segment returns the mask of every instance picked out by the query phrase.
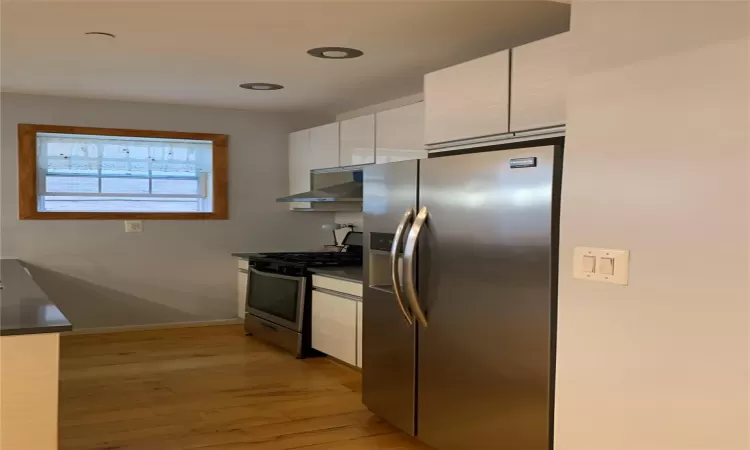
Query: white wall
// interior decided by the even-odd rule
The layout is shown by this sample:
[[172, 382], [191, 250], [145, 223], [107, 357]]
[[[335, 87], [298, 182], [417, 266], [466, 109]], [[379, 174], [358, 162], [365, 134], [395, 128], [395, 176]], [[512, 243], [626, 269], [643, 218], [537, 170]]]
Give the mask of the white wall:
[[[568, 123], [562, 203], [555, 450], [748, 450], [748, 420], [748, 318], [749, 288], [748, 284], [749, 132], [749, 90], [748, 3], [709, 2], [574, 2], [572, 11], [573, 77], [568, 99]], [[630, 286], [624, 287], [572, 279], [572, 254], [575, 246], [631, 249]]]
[[[11, 94], [4, 93], [0, 99], [2, 127], [1, 178], [1, 249], [3, 257], [17, 257], [34, 265], [37, 280], [78, 329], [85, 328], [230, 318], [235, 316], [236, 263], [230, 252], [305, 250], [330, 242], [330, 235], [321, 229], [321, 224], [332, 222], [332, 213], [294, 213], [283, 204], [275, 204], [275, 197], [288, 194], [288, 131], [313, 123], [301, 123], [295, 116], [224, 109]], [[145, 221], [143, 234], [124, 234], [123, 221], [18, 221], [17, 182], [17, 123], [27, 123], [223, 133], [230, 135], [230, 219], [225, 221]], [[327, 116], [322, 122], [333, 120]]]

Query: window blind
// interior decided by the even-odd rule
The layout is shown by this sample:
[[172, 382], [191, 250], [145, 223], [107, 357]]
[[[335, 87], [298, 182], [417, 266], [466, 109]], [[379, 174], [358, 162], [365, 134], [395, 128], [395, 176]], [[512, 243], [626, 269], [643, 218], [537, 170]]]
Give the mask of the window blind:
[[136, 138], [46, 133], [37, 133], [37, 154], [39, 211], [161, 212], [211, 212], [212, 141]]

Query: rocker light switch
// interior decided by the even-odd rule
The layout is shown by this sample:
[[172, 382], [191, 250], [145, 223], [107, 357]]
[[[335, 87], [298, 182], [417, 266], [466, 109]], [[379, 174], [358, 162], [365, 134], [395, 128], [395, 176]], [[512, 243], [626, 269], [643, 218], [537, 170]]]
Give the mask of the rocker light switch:
[[614, 258], [608, 257], [604, 257], [600, 259], [599, 267], [601, 275], [614, 275], [615, 267], [615, 262]]
[[[573, 274], [574, 278], [585, 280], [597, 281], [622, 285], [627, 285], [629, 281], [629, 250], [624, 250], [581, 247], [574, 248]], [[594, 262], [594, 268], [590, 267], [592, 259]]]
[[595, 273], [596, 271], [596, 257], [594, 256], [590, 256], [587, 255], [583, 256], [583, 261], [582, 270], [587, 273]]

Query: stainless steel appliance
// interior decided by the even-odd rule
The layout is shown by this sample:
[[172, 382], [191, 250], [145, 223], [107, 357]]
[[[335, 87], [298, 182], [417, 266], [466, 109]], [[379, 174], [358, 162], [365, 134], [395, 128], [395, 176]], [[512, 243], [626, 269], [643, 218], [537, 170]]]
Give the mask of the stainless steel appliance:
[[363, 401], [372, 412], [439, 450], [544, 450], [551, 447], [559, 201], [562, 151], [561, 145], [477, 153], [370, 166], [364, 170], [364, 232]]
[[362, 182], [363, 172], [363, 165], [310, 170], [310, 182], [311, 190], [283, 197], [277, 198], [276, 202], [297, 202], [310, 203], [310, 209], [318, 211], [362, 211], [362, 195], [363, 189]]
[[300, 359], [315, 354], [310, 345], [310, 323], [311, 319], [310, 302], [312, 288], [310, 267], [358, 266], [362, 265], [362, 233], [349, 232], [343, 242], [345, 251], [337, 252], [267, 253], [249, 255], [248, 283], [245, 320], [245, 329], [247, 333], [291, 351]]

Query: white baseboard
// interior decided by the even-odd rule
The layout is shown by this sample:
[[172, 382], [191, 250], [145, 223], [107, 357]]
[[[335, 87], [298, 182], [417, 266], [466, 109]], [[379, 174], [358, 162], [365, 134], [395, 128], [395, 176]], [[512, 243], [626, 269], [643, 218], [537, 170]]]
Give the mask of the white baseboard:
[[208, 321], [190, 322], [181, 322], [163, 323], [139, 325], [132, 325], [109, 327], [75, 329], [72, 331], [60, 333], [62, 336], [69, 335], [101, 334], [106, 333], [113, 333], [131, 331], [168, 329], [181, 328], [204, 327], [211, 326], [234, 325], [244, 323], [244, 319], [236, 318], [234, 319], [221, 319]]

